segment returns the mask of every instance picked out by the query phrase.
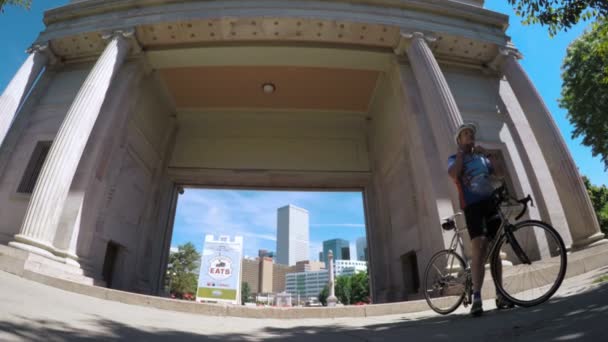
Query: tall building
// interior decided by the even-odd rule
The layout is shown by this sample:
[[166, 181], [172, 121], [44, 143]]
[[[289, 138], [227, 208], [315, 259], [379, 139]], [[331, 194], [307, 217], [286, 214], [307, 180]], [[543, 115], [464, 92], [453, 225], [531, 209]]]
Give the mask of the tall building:
[[[296, 266], [290, 266], [274, 264], [272, 258], [266, 257], [253, 259], [249, 258], [242, 258], [242, 276], [241, 281], [249, 283], [250, 288], [252, 293], [274, 293], [283, 291], [285, 286], [285, 274], [292, 272], [296, 272]], [[309, 265], [303, 263], [300, 267], [302, 269]]]
[[258, 252], [258, 257], [261, 258], [266, 257], [273, 258], [275, 257], [275, 253], [273, 251], [269, 251], [265, 249], [260, 249]]
[[366, 237], [358, 237], [356, 241], [356, 250], [357, 260], [360, 261], [367, 261], [367, 241]]
[[259, 293], [259, 260], [255, 259], [243, 258], [242, 261], [242, 267], [241, 281], [249, 283], [250, 291], [253, 293]]
[[298, 296], [299, 294], [301, 300], [305, 300], [305, 298], [312, 297], [316, 298], [323, 289], [329, 282], [328, 270], [319, 270], [319, 271], [288, 273], [285, 279], [285, 291], [293, 296]]
[[278, 293], [285, 290], [285, 284], [286, 274], [295, 272], [296, 266], [290, 266], [278, 264], [274, 263], [273, 266], [273, 278], [272, 276], [273, 289], [272, 287], [274, 293]]
[[367, 262], [363, 261], [347, 260], [334, 260], [334, 272], [335, 276], [348, 275], [352, 275], [356, 273], [365, 272], [367, 271]]
[[295, 272], [302, 272], [317, 271], [325, 268], [325, 263], [320, 261], [315, 261], [307, 260], [305, 261], [298, 261], [296, 264], [295, 268]]
[[[329, 240], [323, 241], [323, 260], [326, 265], [326, 269], [329, 266], [328, 261], [328, 251], [332, 249], [333, 255], [334, 260], [342, 259], [340, 260], [348, 259], [343, 256], [343, 251], [350, 249], [349, 241], [342, 239], [333, 239]], [[350, 254], [349, 257], [350, 259]]]
[[277, 244], [276, 263], [291, 266], [296, 264], [296, 261], [309, 260], [309, 215], [307, 210], [292, 205], [288, 205], [277, 209]]

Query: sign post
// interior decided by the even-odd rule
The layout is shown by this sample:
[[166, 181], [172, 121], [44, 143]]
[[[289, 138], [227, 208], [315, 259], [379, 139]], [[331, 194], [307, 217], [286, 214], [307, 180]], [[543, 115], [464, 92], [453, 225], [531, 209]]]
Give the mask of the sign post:
[[205, 242], [203, 250], [196, 299], [197, 302], [219, 302], [236, 304], [240, 304], [240, 278], [241, 264], [243, 245], [243, 238], [237, 235], [232, 241], [229, 236], [222, 235], [215, 239], [214, 235], [209, 234], [205, 236]]

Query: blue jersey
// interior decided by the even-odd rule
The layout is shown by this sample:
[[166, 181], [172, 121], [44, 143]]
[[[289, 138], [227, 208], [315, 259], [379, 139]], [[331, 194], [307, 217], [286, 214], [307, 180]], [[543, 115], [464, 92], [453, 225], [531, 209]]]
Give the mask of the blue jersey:
[[[494, 171], [489, 159], [480, 154], [464, 154], [463, 159], [463, 169], [458, 178], [457, 185], [460, 196], [461, 206], [463, 209], [468, 205], [488, 199], [494, 190], [489, 177]], [[456, 155], [453, 155], [448, 158], [448, 170], [456, 162]]]

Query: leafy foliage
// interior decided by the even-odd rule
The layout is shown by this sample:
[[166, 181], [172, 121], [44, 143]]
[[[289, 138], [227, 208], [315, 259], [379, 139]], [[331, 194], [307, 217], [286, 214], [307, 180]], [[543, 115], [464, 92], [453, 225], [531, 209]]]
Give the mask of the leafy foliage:
[[369, 303], [369, 289], [368, 276], [367, 272], [363, 272], [353, 275], [347, 275], [336, 277], [336, 284], [335, 288], [336, 296], [342, 304], [347, 305], [362, 303]]
[[320, 301], [323, 306], [327, 306], [327, 299], [329, 295], [329, 293], [328, 286], [326, 285], [319, 294], [318, 297], [319, 303]]
[[540, 24], [547, 27], [551, 36], [562, 30], [566, 31], [574, 25], [580, 20], [587, 20], [595, 17], [599, 19], [608, 17], [608, 1], [604, 0], [507, 0], [513, 7], [517, 16], [522, 17], [522, 23], [527, 25], [532, 24]]
[[251, 289], [248, 283], [249, 282], [242, 282], [241, 289], [241, 301], [243, 305], [246, 303], [251, 295]]
[[583, 177], [583, 180], [586, 187], [594, 208], [594, 210], [597, 216], [601, 230], [603, 233], [608, 235], [608, 189], [605, 185], [599, 186], [592, 185], [587, 177]]
[[606, 170], [608, 168], [608, 25], [608, 19], [594, 24], [591, 30], [585, 33], [570, 45], [562, 67], [563, 71], [562, 75], [563, 81], [560, 106], [568, 111], [568, 118], [575, 128], [572, 134], [573, 138], [582, 136], [584, 145], [591, 147], [593, 156], [600, 155]]
[[29, 10], [31, 6], [31, 0], [0, 0], [0, 11], [4, 12], [3, 11], [5, 5], [15, 5], [23, 7]]
[[169, 284], [169, 291], [177, 297], [179, 298], [190, 297], [185, 294], [195, 294], [197, 289], [198, 273], [200, 262], [200, 255], [196, 250], [194, 246], [191, 242], [178, 246], [178, 251], [169, 255], [169, 264], [167, 270], [167, 276]]

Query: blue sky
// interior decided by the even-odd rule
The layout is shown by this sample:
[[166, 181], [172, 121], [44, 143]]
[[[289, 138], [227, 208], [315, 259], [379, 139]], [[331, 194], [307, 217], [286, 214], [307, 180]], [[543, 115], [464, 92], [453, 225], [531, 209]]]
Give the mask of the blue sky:
[[[232, 229], [244, 235], [251, 245], [246, 247], [245, 254], [254, 255], [259, 247], [275, 250], [276, 209], [289, 203], [308, 209], [310, 213], [311, 257], [318, 258], [315, 248], [319, 247], [322, 240], [340, 237], [353, 240], [365, 233], [361, 193], [268, 192], [201, 190], [189, 189], [180, 198], [174, 233], [174, 245], [190, 240], [202, 241], [203, 227], [213, 227], [222, 230]], [[509, 29], [507, 33], [525, 57], [521, 62], [549, 107], [581, 173], [588, 176], [593, 184], [608, 185], [608, 175], [598, 157], [592, 157], [591, 149], [580, 144], [581, 139], [571, 139], [572, 128], [566, 117], [566, 112], [558, 107], [557, 103], [561, 90], [561, 66], [568, 44], [583, 32], [588, 24], [580, 23], [567, 32], [560, 32], [555, 38], [550, 38], [546, 29], [540, 26], [522, 26], [505, 0], [487, 0], [485, 7], [511, 16]], [[42, 14], [45, 10], [65, 4], [68, 0], [34, 0], [31, 11], [9, 6], [5, 8], [5, 13], [0, 14], [0, 39], [2, 46], [0, 53], [0, 91], [4, 89], [26, 57], [25, 50], [43, 29]]]
[[365, 236], [365, 222], [361, 192], [314, 192], [220, 190], [212, 189], [188, 189], [179, 197], [171, 246], [177, 246], [191, 240], [200, 251], [205, 234], [217, 234], [240, 235], [244, 236], [244, 256], [257, 256], [258, 249], [266, 249], [276, 251], [277, 209], [290, 203], [309, 211], [309, 226], [310, 254], [311, 260], [318, 260], [318, 252], [322, 250], [322, 241], [335, 238], [342, 238], [351, 241], [351, 255], [355, 255], [354, 245], [357, 237]]

